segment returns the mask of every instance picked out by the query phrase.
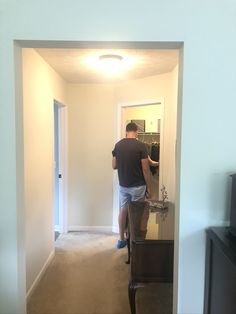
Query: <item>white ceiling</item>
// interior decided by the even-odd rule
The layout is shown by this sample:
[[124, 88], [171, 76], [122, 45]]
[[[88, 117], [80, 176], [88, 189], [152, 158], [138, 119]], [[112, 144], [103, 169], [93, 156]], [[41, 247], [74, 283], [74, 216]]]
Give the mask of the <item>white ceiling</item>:
[[[68, 82], [73, 83], [99, 83], [118, 82], [128, 80], [133, 80], [170, 72], [178, 63], [178, 49], [170, 49], [166, 50], [162, 49], [49, 49], [41, 48], [36, 50], [49, 65]], [[127, 67], [125, 67], [119, 75], [109, 76], [101, 71], [94, 62], [103, 54], [117, 54], [123, 57], [122, 62], [127, 63]]]

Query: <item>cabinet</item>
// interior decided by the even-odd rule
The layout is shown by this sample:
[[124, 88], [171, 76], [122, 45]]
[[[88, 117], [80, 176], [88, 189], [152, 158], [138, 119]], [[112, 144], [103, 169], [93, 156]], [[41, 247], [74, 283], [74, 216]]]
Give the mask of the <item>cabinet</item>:
[[157, 218], [158, 212], [153, 212], [150, 207], [148, 202], [131, 202], [128, 209], [129, 223], [130, 249], [131, 260], [130, 263], [130, 278], [128, 290], [129, 290], [129, 297], [131, 312], [132, 314], [136, 314], [135, 299], [136, 289], [150, 282], [173, 282], [173, 261], [174, 241], [167, 236], [168, 240], [160, 235], [163, 233], [158, 232], [162, 220], [160, 220], [158, 225], [156, 218]]
[[236, 314], [236, 240], [229, 235], [227, 227], [214, 227], [207, 230], [206, 262], [205, 275], [205, 285], [204, 308], [204, 314]]

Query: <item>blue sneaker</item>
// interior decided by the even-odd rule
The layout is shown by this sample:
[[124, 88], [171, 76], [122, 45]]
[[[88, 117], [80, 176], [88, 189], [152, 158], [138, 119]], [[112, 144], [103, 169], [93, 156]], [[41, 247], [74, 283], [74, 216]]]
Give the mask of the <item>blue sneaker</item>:
[[125, 240], [118, 240], [117, 244], [117, 248], [119, 249], [123, 248], [127, 245], [127, 241]]

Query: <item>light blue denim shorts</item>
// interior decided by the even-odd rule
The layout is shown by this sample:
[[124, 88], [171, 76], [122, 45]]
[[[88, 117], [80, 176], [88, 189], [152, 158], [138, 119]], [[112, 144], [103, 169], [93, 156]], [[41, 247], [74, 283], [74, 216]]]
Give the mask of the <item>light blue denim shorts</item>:
[[132, 201], [144, 201], [145, 197], [146, 187], [146, 185], [142, 185], [144, 186], [132, 187], [124, 187], [120, 186], [119, 193], [119, 204], [120, 208], [127, 208], [129, 203]]

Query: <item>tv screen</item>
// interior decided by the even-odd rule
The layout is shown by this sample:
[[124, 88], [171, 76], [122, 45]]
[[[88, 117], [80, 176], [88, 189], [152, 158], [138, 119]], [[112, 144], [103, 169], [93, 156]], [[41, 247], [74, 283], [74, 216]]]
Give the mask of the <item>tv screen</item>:
[[231, 196], [231, 200], [230, 217], [230, 227], [232, 227], [236, 229], [236, 174], [232, 174], [234, 175], [231, 175], [232, 179], [232, 183]]

